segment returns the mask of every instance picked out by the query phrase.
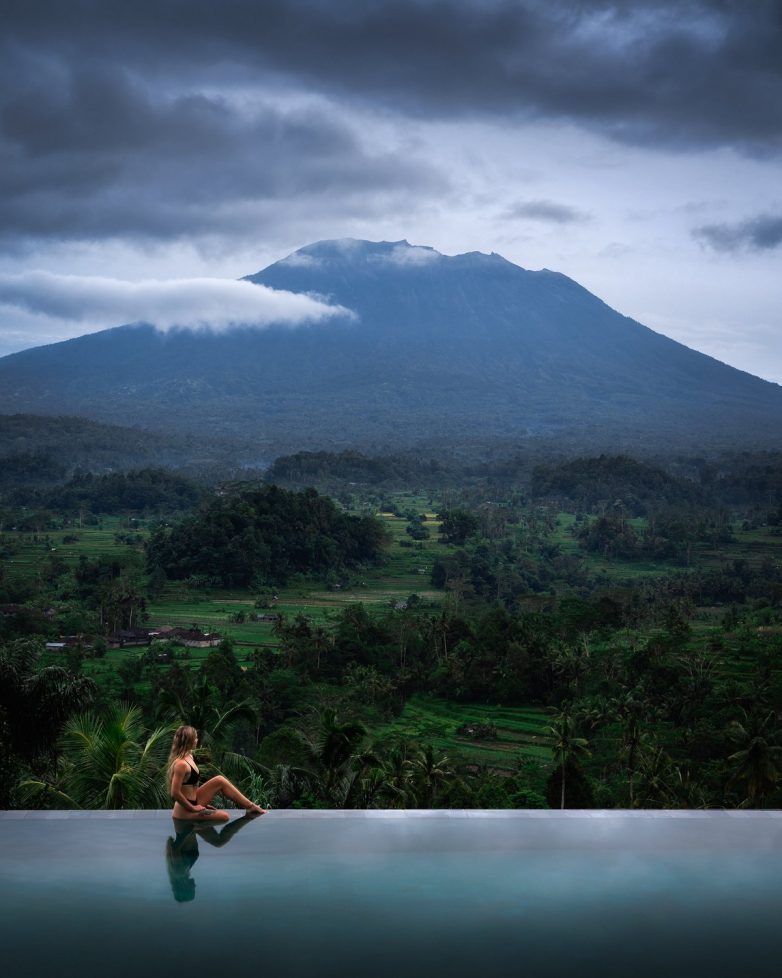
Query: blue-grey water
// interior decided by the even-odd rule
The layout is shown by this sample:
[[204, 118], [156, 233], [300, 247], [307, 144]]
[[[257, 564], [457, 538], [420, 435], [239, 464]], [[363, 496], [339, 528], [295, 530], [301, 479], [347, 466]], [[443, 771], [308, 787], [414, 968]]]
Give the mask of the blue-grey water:
[[682, 817], [540, 813], [272, 813], [259, 819], [235, 819], [225, 828], [193, 832], [164, 813], [119, 813], [114, 817], [48, 817], [10, 813], [0, 818], [0, 950], [3, 974], [11, 976], [191, 976], [200, 975], [341, 976], [424, 976], [428, 978], [507, 975], [637, 976], [654, 978], [779, 975], [782, 970], [782, 818], [777, 814], [706, 813]]

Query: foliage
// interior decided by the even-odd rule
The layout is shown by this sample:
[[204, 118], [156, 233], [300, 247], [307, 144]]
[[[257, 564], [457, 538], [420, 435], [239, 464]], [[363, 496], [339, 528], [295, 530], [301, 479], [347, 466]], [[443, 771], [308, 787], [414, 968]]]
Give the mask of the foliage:
[[170, 742], [171, 727], [164, 726], [147, 733], [144, 728], [141, 709], [127, 704], [120, 703], [109, 707], [103, 716], [90, 712], [76, 715], [66, 724], [60, 741], [62, 764], [56, 783], [27, 780], [20, 787], [26, 798], [40, 797], [46, 803], [62, 807], [101, 809], [163, 807], [169, 799], [164, 766]]
[[258, 581], [283, 582], [293, 574], [317, 574], [333, 569], [352, 568], [378, 560], [384, 533], [379, 523], [370, 517], [357, 517], [344, 514], [328, 499], [311, 490], [297, 493], [271, 486], [245, 492], [237, 496], [211, 500], [200, 515], [183, 520], [169, 532], [161, 528], [148, 544], [148, 567], [161, 567], [170, 579], [182, 579], [202, 573], [223, 586], [249, 586]]
[[442, 485], [453, 471], [441, 461], [434, 459], [422, 460], [416, 455], [399, 455], [368, 456], [353, 450], [336, 453], [323, 451], [313, 452], [301, 452], [291, 455], [278, 457], [266, 472], [265, 479], [268, 483], [284, 486], [304, 486], [333, 487], [343, 484], [360, 484], [382, 487], [388, 486], [399, 487], [420, 484], [430, 486]]
[[438, 518], [441, 522], [440, 529], [440, 534], [446, 542], [456, 545], [463, 545], [470, 536], [475, 533], [478, 528], [478, 520], [473, 514], [464, 510], [454, 509], [438, 514]]
[[660, 468], [623, 455], [601, 455], [597, 457], [578, 458], [555, 464], [543, 464], [536, 466], [532, 473], [531, 492], [534, 499], [556, 499], [559, 504], [581, 511], [598, 512], [621, 505], [623, 511], [632, 516], [646, 515], [653, 508], [673, 504], [704, 503], [704, 494], [700, 486], [671, 475]]
[[[43, 644], [41, 640], [28, 638], [13, 641], [0, 650], [0, 716], [3, 722], [2, 754], [7, 758], [14, 756], [29, 764], [52, 758], [59, 732], [69, 715], [88, 706], [94, 698], [96, 690], [94, 682], [88, 678], [73, 675], [60, 665], [43, 665]], [[3, 783], [2, 790], [9, 791], [11, 786]]]
[[203, 436], [167, 435], [148, 430], [104, 424], [81, 417], [68, 416], [50, 417], [39, 414], [0, 414], [0, 489], [17, 489], [21, 486], [50, 486], [78, 472], [111, 473], [120, 470], [162, 466], [209, 474], [219, 464], [224, 470], [236, 456], [236, 446]]
[[89, 472], [77, 472], [70, 481], [58, 487], [46, 489], [17, 489], [6, 496], [6, 503], [11, 506], [55, 510], [61, 514], [129, 514], [172, 513], [192, 510], [203, 496], [203, 490], [190, 479], [163, 469], [148, 468], [97, 476]]

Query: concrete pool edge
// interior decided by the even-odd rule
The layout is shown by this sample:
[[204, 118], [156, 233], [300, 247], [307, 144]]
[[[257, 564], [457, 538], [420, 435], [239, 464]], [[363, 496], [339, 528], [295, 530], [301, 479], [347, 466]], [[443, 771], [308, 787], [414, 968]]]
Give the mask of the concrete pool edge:
[[[338, 809], [334, 810], [316, 809], [273, 809], [263, 819], [422, 819], [437, 818], [460, 819], [514, 819], [583, 820], [620, 818], [643, 819], [782, 819], [782, 810], [755, 810], [727, 809], [633, 810], [615, 809], [605, 810], [491, 809]], [[14, 821], [27, 820], [139, 819], [172, 818], [170, 809], [154, 810], [0, 810], [0, 820]], [[240, 810], [228, 810], [231, 815], [241, 816]]]

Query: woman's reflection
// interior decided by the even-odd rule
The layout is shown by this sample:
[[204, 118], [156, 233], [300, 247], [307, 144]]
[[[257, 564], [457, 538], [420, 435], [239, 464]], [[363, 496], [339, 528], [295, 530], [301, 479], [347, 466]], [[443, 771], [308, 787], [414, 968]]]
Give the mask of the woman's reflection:
[[224, 846], [246, 825], [253, 821], [259, 816], [255, 813], [248, 813], [243, 817], [227, 823], [219, 830], [212, 824], [195, 822], [182, 819], [173, 819], [175, 836], [168, 838], [166, 845], [166, 862], [174, 899], [178, 902], [192, 901], [195, 897], [196, 884], [189, 873], [199, 856], [198, 838], [217, 848]]

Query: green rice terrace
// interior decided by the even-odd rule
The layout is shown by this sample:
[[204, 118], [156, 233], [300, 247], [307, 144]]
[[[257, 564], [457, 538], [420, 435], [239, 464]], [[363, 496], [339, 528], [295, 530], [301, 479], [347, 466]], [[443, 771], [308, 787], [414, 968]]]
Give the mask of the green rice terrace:
[[390, 537], [383, 566], [367, 569], [328, 586], [303, 579], [296, 584], [269, 590], [265, 607], [256, 607], [256, 599], [245, 591], [194, 592], [184, 584], [168, 583], [160, 597], [148, 603], [149, 626], [168, 624], [188, 627], [194, 625], [206, 631], [217, 631], [231, 638], [239, 645], [276, 647], [272, 621], [253, 621], [254, 616], [270, 618], [280, 614], [289, 615], [304, 614], [314, 623], [328, 625], [334, 613], [349, 604], [361, 602], [370, 607], [386, 607], [405, 600], [416, 593], [421, 601], [436, 607], [443, 599], [445, 592], [431, 588], [430, 579], [433, 560], [447, 551], [448, 547], [438, 541], [436, 534], [438, 521], [430, 514], [424, 523], [434, 535], [414, 548], [403, 548], [398, 545], [411, 539], [405, 533], [407, 520], [382, 512], [380, 517]]
[[432, 744], [447, 753], [458, 753], [475, 763], [485, 764], [500, 770], [513, 768], [519, 756], [541, 761], [550, 761], [552, 739], [548, 729], [551, 723], [551, 715], [542, 709], [458, 704], [416, 694], [408, 700], [401, 715], [390, 722], [377, 727], [374, 732], [379, 738], [399, 737]]

